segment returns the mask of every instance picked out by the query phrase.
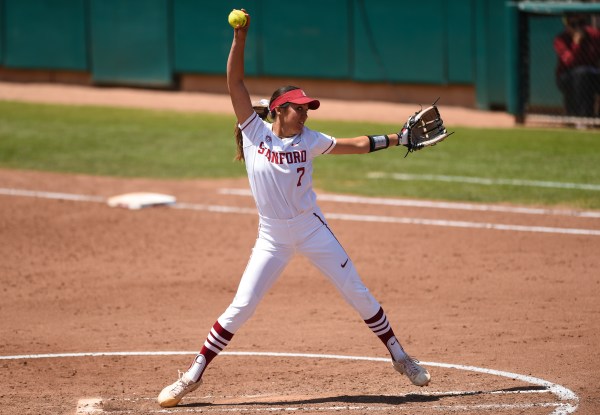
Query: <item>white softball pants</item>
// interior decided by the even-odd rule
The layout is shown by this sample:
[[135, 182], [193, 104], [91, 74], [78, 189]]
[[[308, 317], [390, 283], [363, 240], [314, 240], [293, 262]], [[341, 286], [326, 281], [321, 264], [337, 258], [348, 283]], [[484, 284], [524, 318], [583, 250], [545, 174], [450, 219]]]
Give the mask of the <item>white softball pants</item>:
[[303, 254], [331, 281], [344, 298], [359, 314], [364, 321], [372, 317], [380, 310], [380, 305], [363, 283], [347, 254], [329, 228], [320, 210], [316, 209], [302, 214], [290, 220], [279, 220], [260, 217], [259, 233], [249, 261], [241, 279], [237, 292], [231, 304], [218, 319], [219, 324], [230, 333], [235, 333], [253, 314], [262, 298], [279, 277], [284, 269], [296, 253]]

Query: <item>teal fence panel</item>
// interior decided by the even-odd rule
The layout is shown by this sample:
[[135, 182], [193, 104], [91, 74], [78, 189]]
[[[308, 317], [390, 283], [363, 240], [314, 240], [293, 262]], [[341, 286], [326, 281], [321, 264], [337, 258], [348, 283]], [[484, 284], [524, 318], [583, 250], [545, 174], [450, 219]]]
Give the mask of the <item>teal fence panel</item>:
[[[223, 74], [226, 70], [226, 64], [233, 37], [233, 30], [227, 22], [228, 14], [235, 8], [239, 8], [239, 1], [200, 2], [196, 0], [173, 0], [173, 23], [174, 61], [174, 70], [179, 73], [190, 73]], [[245, 69], [247, 75], [256, 75], [261, 57], [257, 34], [260, 24], [252, 22], [252, 28], [249, 33], [245, 53]], [[258, 0], [246, 0], [243, 5], [253, 15], [259, 12]], [[262, 19], [256, 19], [258, 23]]]
[[0, 0], [0, 66], [4, 64], [4, 41], [5, 37], [4, 35], [6, 24], [5, 25], [4, 12], [4, 1]]
[[[520, 76], [519, 59], [522, 47], [522, 40], [519, 31], [521, 25], [520, 16], [515, 4], [507, 4], [507, 13], [505, 33], [506, 39], [506, 83], [506, 106], [507, 112], [516, 116], [518, 122], [522, 122], [523, 106], [522, 108], [523, 101], [522, 97], [524, 89], [522, 86], [522, 80]], [[483, 91], [488, 91], [487, 82], [483, 85], [478, 81], [476, 90], [479, 98]], [[489, 101], [486, 96], [485, 100], [477, 101], [481, 108], [488, 108]]]
[[553, 41], [555, 36], [564, 30], [561, 17], [545, 17], [531, 18], [529, 22], [529, 31], [530, 35], [529, 42], [529, 104], [533, 106], [549, 107], [562, 106], [562, 96], [557, 86], [555, 78], [555, 69], [557, 65], [557, 57], [553, 47]]
[[508, 12], [506, 6], [508, 2], [493, 0], [488, 0], [489, 5], [488, 14], [486, 17], [486, 23], [488, 44], [487, 45], [488, 49], [487, 58], [488, 76], [489, 97], [491, 106], [499, 106], [506, 103], [506, 91], [507, 79], [505, 71], [507, 63], [507, 58], [506, 53], [507, 49], [506, 42], [506, 35], [503, 29], [506, 27], [507, 16]]
[[475, 30], [474, 26], [475, 18], [475, 4], [474, 0], [470, 0], [454, 1], [446, 0], [445, 8], [447, 31], [446, 41], [447, 73], [447, 80], [449, 83], [468, 84], [475, 82]]
[[[445, 70], [445, 16], [442, 12], [432, 13], [432, 10], [442, 10], [443, 0], [430, 0], [426, 2], [400, 2], [396, 0], [384, 0], [376, 1], [356, 0], [354, 4], [354, 23], [350, 26], [354, 28], [353, 78], [360, 81], [393, 81], [397, 82], [438, 84], [448, 82]], [[422, 48], [416, 45], [428, 45]]]
[[86, 18], [86, 0], [4, 0], [3, 15], [4, 57], [3, 62], [5, 66], [14, 68], [39, 69], [88, 70]]
[[278, 0], [262, 0], [260, 8], [260, 18], [259, 35], [262, 40], [262, 74], [272, 76], [294, 76], [316, 78], [349, 78], [351, 74], [351, 64], [350, 53], [351, 45], [350, 2], [345, 0], [327, 2], [320, 0], [305, 0], [297, 4], [282, 3]]
[[170, 31], [170, 0], [90, 0], [90, 10], [92, 67], [93, 82], [107, 84], [123, 84], [160, 87], [169, 86], [173, 83], [172, 46]]
[[[0, 62], [4, 67], [88, 70], [96, 83], [148, 86], [173, 86], [175, 75], [185, 73], [224, 74], [233, 33], [226, 20], [231, 9], [245, 6], [253, 17], [246, 53], [246, 71], [248, 75], [293, 77], [442, 85], [451, 84], [475, 84], [478, 107], [487, 108], [507, 104], [507, 2], [494, 0], [431, 0], [424, 2], [401, 0], [306, 0], [298, 5], [272, 0], [248, 0], [243, 4], [233, 1], [205, 2], [197, 0], [0, 0]], [[541, 85], [549, 80], [533, 79], [532, 92], [536, 97], [548, 92]], [[547, 64], [548, 49], [541, 49], [533, 53], [541, 54], [538, 66]]]
[[512, 21], [511, 6], [512, 2], [508, 2], [493, 0], [475, 0], [475, 21], [473, 25], [475, 42], [475, 82], [477, 106], [482, 109], [498, 108], [507, 106], [507, 91], [514, 89], [510, 84], [513, 80], [507, 68], [512, 69], [513, 62], [508, 60], [508, 51], [516, 45], [513, 33], [517, 26]]

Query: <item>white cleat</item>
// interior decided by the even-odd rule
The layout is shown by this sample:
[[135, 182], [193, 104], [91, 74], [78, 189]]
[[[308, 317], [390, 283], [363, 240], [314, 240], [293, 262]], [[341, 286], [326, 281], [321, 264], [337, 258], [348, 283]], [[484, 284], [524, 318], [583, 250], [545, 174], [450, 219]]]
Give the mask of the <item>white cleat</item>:
[[160, 393], [157, 399], [160, 406], [163, 407], [172, 407], [177, 405], [185, 395], [197, 389], [201, 385], [202, 381], [201, 379], [195, 382], [188, 378], [185, 373], [179, 372], [179, 379], [172, 384], [164, 388]]
[[391, 360], [396, 371], [408, 377], [413, 384], [417, 386], [426, 386], [430, 381], [431, 377], [427, 370], [418, 364], [420, 362], [416, 359], [414, 359], [407, 355], [407, 357], [398, 361]]

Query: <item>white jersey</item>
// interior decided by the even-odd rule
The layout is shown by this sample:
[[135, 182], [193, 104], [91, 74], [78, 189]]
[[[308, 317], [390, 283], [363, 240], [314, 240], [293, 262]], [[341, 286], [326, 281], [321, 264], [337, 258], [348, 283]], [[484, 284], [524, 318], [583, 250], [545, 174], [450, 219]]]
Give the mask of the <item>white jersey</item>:
[[336, 144], [335, 138], [309, 129], [305, 126], [300, 134], [289, 138], [280, 138], [273, 133], [271, 124], [262, 120], [255, 112], [240, 127], [243, 138], [243, 147], [245, 162], [251, 189], [260, 216], [275, 219], [291, 219], [303, 213], [316, 208], [316, 195], [312, 188], [312, 161], [316, 156], [330, 152]]

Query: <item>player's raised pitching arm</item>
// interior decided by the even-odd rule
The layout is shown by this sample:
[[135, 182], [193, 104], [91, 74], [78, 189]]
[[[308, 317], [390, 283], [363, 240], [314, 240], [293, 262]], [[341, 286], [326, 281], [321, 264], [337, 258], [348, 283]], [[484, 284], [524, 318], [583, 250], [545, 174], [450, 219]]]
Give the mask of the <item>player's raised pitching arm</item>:
[[246, 24], [242, 27], [238, 27], [234, 29], [234, 35], [230, 52], [227, 63], [227, 83], [229, 92], [236, 117], [239, 123], [246, 121], [254, 112], [249, 94], [244, 83], [244, 52], [247, 34], [250, 23], [250, 17], [246, 12]]

